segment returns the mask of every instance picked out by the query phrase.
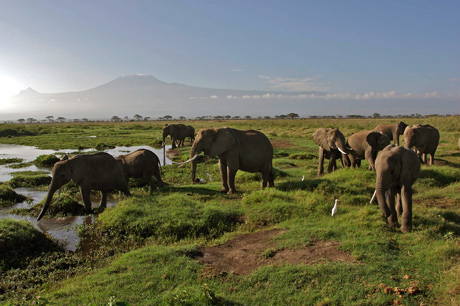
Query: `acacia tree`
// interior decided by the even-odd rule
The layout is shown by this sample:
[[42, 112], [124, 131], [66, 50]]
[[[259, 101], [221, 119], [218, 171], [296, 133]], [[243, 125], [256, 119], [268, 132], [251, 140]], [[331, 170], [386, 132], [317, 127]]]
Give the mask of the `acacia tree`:
[[117, 116], [113, 116], [111, 119], [111, 121], [115, 122], [119, 122], [123, 120], [121, 118]]
[[17, 120], [19, 123], [24, 123], [26, 120], [22, 118]]
[[299, 115], [295, 113], [290, 113], [286, 115], [288, 118], [292, 119], [299, 118]]
[[54, 117], [52, 116], [46, 116], [48, 117], [44, 117], [50, 121], [48, 122], [53, 122], [54, 120], [53, 121]]
[[63, 122], [67, 119], [63, 117], [58, 117], [56, 120], [62, 123]]
[[165, 115], [163, 118], [167, 120], [173, 119], [172, 118], [172, 116], [168, 115]]
[[143, 116], [136, 114], [135, 116], [134, 114], [134, 119], [138, 120], [136, 121], [141, 121], [143, 117]]

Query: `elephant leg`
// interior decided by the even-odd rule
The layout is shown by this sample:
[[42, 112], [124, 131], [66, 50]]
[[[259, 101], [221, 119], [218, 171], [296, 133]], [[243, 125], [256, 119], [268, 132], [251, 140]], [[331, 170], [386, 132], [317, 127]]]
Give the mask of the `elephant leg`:
[[394, 142], [396, 146], [399, 146], [399, 135], [397, 132], [394, 136]]
[[227, 194], [234, 194], [237, 192], [235, 186], [235, 179], [236, 173], [238, 170], [238, 168], [228, 167], [227, 171], [228, 175], [228, 180], [229, 188], [230, 188]]
[[398, 193], [397, 191], [396, 198], [396, 209], [398, 217], [402, 216], [403, 212], [403, 208], [401, 200], [401, 191], [399, 191]]
[[175, 143], [176, 139], [173, 137], [171, 137], [172, 149], [175, 149], [176, 148], [176, 144]]
[[227, 193], [229, 190], [228, 183], [227, 178], [228, 180], [227, 173], [227, 166], [226, 162], [219, 158], [219, 168], [221, 176], [222, 186], [221, 190], [219, 191], [222, 193]]
[[430, 165], [434, 165], [434, 153], [431, 153], [430, 156]]
[[274, 182], [274, 176], [273, 169], [270, 169], [269, 176], [268, 186], [271, 187], [275, 187]]
[[84, 203], [85, 209], [87, 213], [92, 213], [92, 206], [90, 197], [90, 193], [91, 189], [87, 187], [81, 186], [80, 187], [80, 192]]
[[365, 159], [369, 162], [370, 168], [370, 170], [375, 171], [375, 161], [374, 154], [373, 150], [369, 150], [365, 152]]
[[152, 176], [146, 177], [144, 175], [144, 178], [147, 182], [150, 188], [150, 195], [153, 194], [153, 191], [156, 190], [156, 187], [153, 181]]
[[401, 194], [403, 210], [402, 218], [401, 223], [402, 223], [401, 230], [401, 231], [406, 232], [410, 232], [412, 228], [412, 191], [411, 186], [403, 186], [401, 189]]
[[160, 170], [158, 169], [154, 174], [154, 175], [157, 180], [159, 184], [160, 189], [161, 188], [165, 187], [164, 181], [163, 183], [160, 173]]
[[390, 211], [391, 214], [390, 215], [387, 219], [388, 223], [390, 226], [391, 227], [395, 227], [398, 225], [397, 218], [397, 213], [395, 207], [395, 200], [397, 192], [397, 190], [393, 187], [391, 187], [390, 190], [388, 198], [388, 204]]
[[101, 209], [105, 209], [107, 205], [107, 199], [108, 191], [101, 191], [101, 198], [100, 207]]
[[335, 170], [337, 169], [336, 161], [337, 157], [337, 155], [335, 151], [331, 151], [329, 163], [328, 168], [328, 173], [330, 173]]
[[324, 149], [321, 147], [319, 147], [319, 151], [318, 156], [319, 160], [318, 169], [318, 174], [316, 175], [321, 176], [323, 173], [324, 156]]

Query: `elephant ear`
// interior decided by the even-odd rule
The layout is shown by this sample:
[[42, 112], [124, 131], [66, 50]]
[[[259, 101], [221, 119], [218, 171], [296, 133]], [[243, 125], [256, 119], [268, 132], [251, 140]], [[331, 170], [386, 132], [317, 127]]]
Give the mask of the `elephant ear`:
[[329, 144], [327, 140], [328, 134], [328, 129], [322, 128], [318, 128], [314, 133], [312, 137], [315, 143], [322, 148], [328, 151], [330, 151], [330, 149]]
[[210, 150], [210, 156], [217, 156], [222, 154], [233, 146], [234, 146], [237, 140], [235, 135], [233, 131], [232, 132], [230, 128], [220, 128], [222, 129], [218, 129], [214, 137], [213, 143]]
[[378, 145], [378, 140], [381, 134], [378, 132], [371, 132], [366, 136], [366, 140], [370, 146], [374, 149], [377, 149]]
[[71, 164], [69, 159], [69, 163], [67, 165], [70, 169], [71, 178], [72, 180], [75, 184], [79, 185], [79, 183], [85, 176], [90, 175], [91, 171], [91, 169], [84, 160], [80, 160], [76, 159]]
[[410, 182], [408, 183], [413, 184], [418, 177], [420, 169], [420, 162], [418, 157], [415, 152], [405, 148], [400, 147], [402, 151], [401, 158], [401, 168], [400, 183], [401, 187], [404, 183]]

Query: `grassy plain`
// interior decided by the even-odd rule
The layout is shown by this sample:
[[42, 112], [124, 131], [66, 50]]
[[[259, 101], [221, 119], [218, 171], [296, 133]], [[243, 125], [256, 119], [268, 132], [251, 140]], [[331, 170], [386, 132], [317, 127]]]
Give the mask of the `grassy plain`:
[[[264, 132], [275, 145], [276, 188], [260, 190], [260, 175], [238, 172], [236, 184], [239, 194], [229, 196], [219, 194], [220, 180], [216, 158], [198, 165], [197, 177], [205, 179], [206, 184], [191, 184], [189, 167], [163, 166], [163, 180], [169, 185], [150, 196], [146, 187], [131, 188], [134, 196], [101, 213], [94, 224], [80, 228], [82, 237], [101, 237], [106, 243], [89, 253], [55, 255], [51, 253], [31, 261], [23, 269], [1, 271], [0, 302], [5, 304], [78, 305], [375, 305], [460, 305], [460, 155], [458, 145], [460, 134], [460, 117], [403, 118], [407, 124], [428, 123], [440, 129], [441, 139], [434, 166], [422, 166], [421, 174], [415, 185], [413, 231], [405, 234], [388, 228], [377, 205], [369, 203], [375, 184], [375, 174], [368, 170], [366, 161], [360, 169], [343, 169], [317, 178], [317, 147], [310, 137], [318, 127], [339, 127], [346, 137], [357, 131], [373, 129], [378, 123], [395, 123], [398, 119], [259, 120], [203, 121], [189, 122], [195, 129], [228, 126], [243, 130], [254, 129]], [[12, 143], [56, 149], [82, 149], [107, 146], [158, 145], [161, 141], [161, 128], [165, 122], [133, 122], [129, 123], [99, 123], [12, 125], [0, 125], [0, 143]], [[273, 244], [260, 252], [260, 258], [272, 257], [278, 253], [303, 249], [320, 241], [339, 241], [339, 250], [354, 256], [353, 262], [320, 260], [312, 264], [279, 263], [261, 267], [244, 276], [227, 271], [209, 274], [206, 267], [195, 260], [202, 247], [219, 245], [241, 235], [270, 229], [284, 229], [283, 233], [271, 239]], [[184, 160], [188, 158], [190, 146], [179, 149], [175, 159]], [[335, 198], [339, 201], [338, 214], [332, 218], [330, 214]], [[0, 222], [0, 241], [5, 232]], [[17, 287], [11, 286], [17, 279]]]

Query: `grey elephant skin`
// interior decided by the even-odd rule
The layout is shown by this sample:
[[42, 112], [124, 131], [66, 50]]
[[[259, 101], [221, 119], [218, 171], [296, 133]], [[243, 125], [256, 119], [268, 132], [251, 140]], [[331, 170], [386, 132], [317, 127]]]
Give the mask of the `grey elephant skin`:
[[391, 142], [392, 139], [393, 140], [395, 145], [399, 146], [399, 136], [404, 134], [405, 129], [409, 126], [408, 125], [401, 121], [396, 124], [379, 124], [374, 130], [374, 131], [382, 133], [388, 136]]
[[[398, 224], [398, 216], [401, 216], [401, 231], [406, 232], [411, 231], [412, 227], [412, 186], [417, 179], [420, 171], [420, 162], [416, 153], [406, 148], [400, 146], [396, 147], [392, 146], [388, 146], [378, 154], [375, 165], [376, 167], [376, 196], [379, 204], [390, 226], [395, 228]], [[388, 202], [385, 196], [386, 191], [389, 191]]]
[[427, 159], [426, 155], [430, 153], [430, 165], [434, 165], [434, 156], [438, 146], [440, 138], [440, 135], [438, 130], [430, 125], [423, 125], [417, 124], [413, 126], [406, 129], [404, 133], [405, 147], [409, 149], [415, 148], [416, 151], [421, 161], [425, 164], [427, 163]]
[[365, 159], [369, 162], [370, 168], [373, 171], [375, 171], [375, 160], [377, 156], [378, 151], [383, 149], [390, 144], [390, 139], [386, 135], [379, 132], [371, 131], [364, 131], [355, 133], [348, 138], [347, 142], [347, 146], [351, 148], [352, 152], [348, 156], [350, 159], [352, 167], [356, 167], [356, 165], [360, 166], [360, 160]]
[[[222, 186], [220, 192], [231, 194], [236, 192], [235, 183], [235, 176], [237, 171], [241, 170], [249, 172], [262, 172], [262, 187], [270, 186], [274, 187], [274, 177], [272, 169], [273, 149], [272, 145], [269, 140], [263, 133], [254, 130], [242, 131], [230, 128], [216, 128], [214, 129], [202, 129], [198, 132], [190, 153], [191, 159], [202, 152], [206, 155], [213, 157], [218, 155]], [[191, 179], [196, 182], [196, 169], [197, 161], [193, 160], [191, 166]]]
[[[187, 128], [187, 126], [183, 124], [165, 124], [165, 125], [162, 129], [163, 144], [168, 136], [170, 136], [172, 145], [172, 149], [176, 148], [184, 145], [184, 141], [186, 137], [190, 137], [190, 128]], [[176, 141], [178, 142], [177, 147], [176, 145]], [[194, 129], [193, 132], [194, 134]]]
[[152, 193], [156, 188], [155, 184], [152, 177], [154, 176], [158, 182], [158, 183], [161, 188], [165, 186], [162, 180], [160, 171], [161, 167], [160, 161], [156, 154], [149, 150], [145, 149], [139, 149], [131, 153], [117, 156], [115, 159], [121, 162], [126, 181], [129, 181], [129, 178], [143, 179], [149, 184], [150, 188], [150, 193]]
[[91, 190], [96, 190], [101, 191], [102, 195], [100, 206], [102, 208], [106, 208], [107, 195], [109, 191], [118, 190], [129, 196], [130, 192], [128, 188], [128, 184], [124, 176], [121, 164], [111, 155], [103, 152], [85, 155], [77, 155], [67, 160], [56, 162], [51, 171], [52, 179], [44, 206], [37, 219], [37, 221], [43, 217], [47, 210], [52, 200], [54, 193], [64, 185], [72, 180], [79, 187], [87, 213], [92, 213], [92, 207], [90, 197]]
[[186, 126], [187, 131], [185, 136], [190, 138], [190, 143], [193, 143], [195, 139], [195, 130], [193, 126], [187, 125], [189, 126]]
[[319, 158], [318, 171], [318, 176], [320, 176], [324, 173], [323, 170], [324, 159], [329, 159], [329, 163], [327, 171], [329, 173], [337, 169], [336, 160], [339, 159], [341, 160], [343, 166], [348, 165], [349, 161], [347, 156], [342, 154], [339, 150], [339, 147], [342, 152], [352, 154], [346, 146], [345, 136], [336, 128], [318, 128], [314, 133], [312, 137], [314, 141], [319, 147], [318, 160]]

